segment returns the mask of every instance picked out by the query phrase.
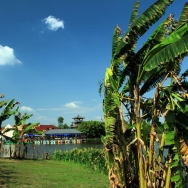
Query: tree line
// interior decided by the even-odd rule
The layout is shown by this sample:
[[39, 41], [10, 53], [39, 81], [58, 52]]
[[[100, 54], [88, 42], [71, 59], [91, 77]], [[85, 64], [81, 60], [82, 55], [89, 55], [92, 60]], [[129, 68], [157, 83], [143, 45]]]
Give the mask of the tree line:
[[[80, 131], [89, 138], [100, 138], [105, 135], [105, 131], [104, 122], [100, 121], [90, 120], [88, 121], [83, 121], [79, 124], [78, 128], [75, 129], [78, 129]], [[59, 116], [58, 119], [58, 128], [63, 129], [68, 129], [72, 127], [70, 126], [69, 126], [65, 123], [64, 122], [64, 118], [61, 116]]]

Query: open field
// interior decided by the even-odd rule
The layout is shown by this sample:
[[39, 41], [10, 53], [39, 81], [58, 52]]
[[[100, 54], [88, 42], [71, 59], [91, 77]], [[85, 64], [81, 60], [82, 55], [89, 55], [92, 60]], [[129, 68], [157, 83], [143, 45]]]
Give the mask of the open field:
[[107, 176], [89, 169], [83, 167], [78, 164], [68, 162], [49, 160], [24, 160], [4, 159], [0, 159], [0, 188], [59, 188], [109, 188], [109, 181]]

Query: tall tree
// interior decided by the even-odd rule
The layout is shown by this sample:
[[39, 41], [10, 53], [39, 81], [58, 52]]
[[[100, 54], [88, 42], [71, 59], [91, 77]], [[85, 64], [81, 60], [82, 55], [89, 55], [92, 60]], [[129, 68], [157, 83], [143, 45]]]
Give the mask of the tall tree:
[[63, 128], [63, 126], [64, 118], [61, 116], [59, 116], [57, 122], [58, 120], [58, 128]]
[[[106, 135], [104, 140], [104, 144], [106, 155], [107, 164], [109, 171], [110, 186], [119, 188], [128, 187], [133, 187], [137, 186], [141, 188], [150, 187], [159, 187], [159, 183], [164, 176], [155, 177], [157, 172], [154, 163], [155, 159], [154, 154], [154, 139], [156, 139], [156, 128], [158, 121], [160, 108], [158, 106], [160, 90], [166, 91], [161, 87], [168, 77], [172, 77], [172, 85], [175, 77], [178, 83], [177, 75], [180, 71], [182, 59], [187, 56], [188, 42], [187, 5], [186, 3], [181, 14], [179, 21], [174, 20], [174, 15], [170, 14], [154, 31], [143, 46], [137, 51], [135, 50], [138, 39], [154, 24], [158, 21], [165, 12], [166, 9], [174, 0], [159, 0], [152, 5], [142, 14], [138, 17], [138, 10], [139, 2], [136, 1], [133, 9], [128, 30], [123, 37], [121, 33], [121, 29], [117, 26], [114, 31], [112, 45], [112, 60], [109, 68], [107, 68], [103, 85], [104, 89], [104, 95], [103, 106], [105, 122], [105, 127]], [[167, 164], [172, 164], [167, 169], [165, 183], [160, 182], [161, 187], [171, 187], [174, 181], [176, 186], [183, 186], [182, 181], [178, 181], [174, 176], [172, 168], [178, 167], [172, 161], [172, 156], [166, 160]], [[166, 103], [166, 108], [168, 109], [166, 123], [170, 126], [169, 131], [175, 130], [175, 123], [172, 124], [172, 116], [170, 112], [176, 108], [171, 107], [175, 104], [180, 106], [177, 101], [178, 96], [177, 94], [172, 103]], [[156, 91], [153, 100], [144, 100], [144, 94], [156, 87]], [[149, 148], [146, 148], [147, 145], [145, 137], [147, 137], [148, 133], [144, 127], [150, 126], [146, 123], [150, 119], [152, 124], [149, 138]], [[130, 124], [125, 123], [123, 111], [125, 107]], [[165, 101], [172, 101], [172, 96], [166, 95]], [[145, 111], [152, 105], [151, 111], [143, 115], [145, 105]], [[163, 133], [169, 138], [165, 127]], [[172, 148], [169, 148], [169, 155], [172, 154]], [[164, 142], [169, 143], [167, 139]], [[165, 144], [160, 145], [163, 148]], [[178, 149], [178, 145], [174, 145]], [[102, 86], [99, 91], [102, 91]]]

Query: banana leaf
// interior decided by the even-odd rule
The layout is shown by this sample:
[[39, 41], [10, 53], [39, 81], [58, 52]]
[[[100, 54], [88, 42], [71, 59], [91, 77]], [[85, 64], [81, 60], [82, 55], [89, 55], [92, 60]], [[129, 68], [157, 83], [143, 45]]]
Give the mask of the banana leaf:
[[168, 63], [169, 62], [175, 58], [180, 58], [183, 53], [188, 53], [188, 23], [186, 23], [179, 28], [173, 32], [162, 42], [158, 45], [155, 46], [148, 54], [145, 58], [144, 63], [144, 67], [143, 67], [145, 71], [150, 71], [155, 68], [162, 64]]
[[133, 25], [129, 28], [123, 39], [119, 44], [115, 51], [114, 56], [115, 59], [119, 57], [123, 54], [127, 53], [135, 44], [139, 37], [141, 37], [149, 28], [151, 26], [159, 20], [164, 14], [167, 7], [168, 6], [174, 1], [172, 0], [159, 0], [152, 5], [139, 17], [135, 20]]

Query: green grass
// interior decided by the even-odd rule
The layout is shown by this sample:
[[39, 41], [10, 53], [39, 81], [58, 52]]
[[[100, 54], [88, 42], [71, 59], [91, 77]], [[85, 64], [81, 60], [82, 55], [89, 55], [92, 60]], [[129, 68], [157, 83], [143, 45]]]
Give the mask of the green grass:
[[99, 173], [75, 163], [66, 162], [62, 161], [46, 160], [24, 160], [4, 159], [0, 159], [0, 188], [59, 188], [109, 188], [109, 181], [107, 176], [103, 174]]

